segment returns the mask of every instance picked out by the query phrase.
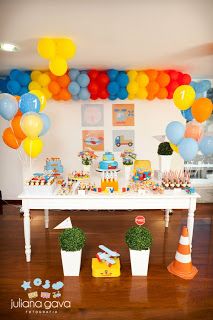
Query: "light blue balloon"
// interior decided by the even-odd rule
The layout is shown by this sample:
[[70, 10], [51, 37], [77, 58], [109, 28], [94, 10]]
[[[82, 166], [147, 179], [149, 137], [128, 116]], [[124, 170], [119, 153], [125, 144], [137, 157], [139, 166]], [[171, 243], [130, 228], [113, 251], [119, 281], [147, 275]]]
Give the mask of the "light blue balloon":
[[79, 94], [79, 98], [82, 100], [88, 100], [90, 98], [90, 94], [87, 88], [81, 88]]
[[70, 79], [71, 77], [71, 80], [75, 81], [79, 75], [80, 73], [81, 72], [77, 69], [73, 69], [75, 68], [71, 69], [70, 68], [69, 74], [68, 72]]
[[72, 81], [69, 85], [68, 87], [68, 91], [73, 95], [78, 95], [80, 91], [80, 86], [76, 81]]
[[196, 92], [196, 99], [198, 99], [204, 97], [205, 97], [205, 92]]
[[76, 101], [79, 100], [79, 96], [77, 95], [72, 95], [72, 100]]
[[18, 103], [16, 99], [11, 95], [6, 93], [2, 93], [1, 95], [0, 93], [0, 114], [4, 119], [9, 121], [10, 120], [14, 117], [18, 110]]
[[178, 145], [178, 149], [181, 156], [185, 161], [190, 161], [194, 159], [197, 154], [198, 150], [198, 144], [194, 139], [190, 138], [183, 138], [179, 144]]
[[206, 156], [213, 155], [213, 136], [207, 136], [203, 137], [199, 144], [199, 148], [202, 153]]
[[39, 115], [41, 118], [43, 122], [43, 128], [40, 134], [40, 136], [42, 136], [47, 133], [47, 132], [49, 129], [51, 125], [51, 122], [49, 117], [44, 113], [39, 113]]
[[184, 136], [185, 130], [185, 126], [181, 123], [177, 121], [173, 121], [168, 124], [166, 128], [166, 135], [170, 142], [171, 142], [176, 145], [178, 145], [183, 138]]
[[197, 90], [196, 88], [196, 93], [203, 93], [207, 91], [211, 88], [211, 82], [208, 80], [203, 80], [199, 82], [198, 85]]
[[194, 88], [195, 92], [197, 91], [199, 84], [198, 82], [192, 81], [190, 82], [190, 86]]
[[77, 81], [79, 85], [83, 88], [86, 88], [90, 82], [90, 79], [88, 75], [84, 73], [82, 73], [77, 77]]
[[38, 113], [40, 109], [40, 101], [36, 95], [30, 93], [26, 93], [21, 96], [19, 103], [19, 107], [21, 111], [23, 114], [27, 112], [36, 112]]
[[188, 121], [192, 121], [193, 120], [192, 111], [191, 113], [191, 108], [189, 108], [185, 110], [181, 110], [181, 113], [184, 118]]
[[18, 81], [14, 80], [9, 80], [7, 83], [7, 88], [9, 92], [10, 93], [14, 95], [17, 95], [21, 88], [21, 87]]

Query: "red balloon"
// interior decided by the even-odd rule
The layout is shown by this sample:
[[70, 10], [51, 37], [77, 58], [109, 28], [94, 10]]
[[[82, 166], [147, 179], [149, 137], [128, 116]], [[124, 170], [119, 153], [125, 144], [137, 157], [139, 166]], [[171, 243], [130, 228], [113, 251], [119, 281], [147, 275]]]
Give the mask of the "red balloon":
[[91, 95], [97, 95], [98, 93], [98, 85], [96, 81], [95, 80], [91, 80], [88, 86], [88, 89]]
[[183, 74], [181, 72], [178, 78], [178, 82], [182, 85], [189, 85], [191, 81], [191, 76], [188, 74]]
[[107, 85], [110, 81], [109, 77], [108, 77], [107, 73], [102, 71], [102, 73], [101, 71], [97, 77], [96, 82], [97, 80], [98, 85], [103, 86], [107, 86]]
[[99, 89], [99, 90], [98, 94], [101, 99], [107, 99], [109, 96], [109, 94], [106, 88], [102, 88], [104, 89]]
[[99, 99], [98, 98], [98, 95], [96, 94], [91, 94], [90, 99], [95, 100]]
[[99, 71], [95, 70], [90, 70], [88, 71], [88, 75], [90, 79], [91, 80], [95, 80], [97, 77], [99, 73]]
[[179, 72], [175, 70], [168, 70], [167, 74], [168, 73], [172, 82], [174, 79], [174, 81], [178, 81], [178, 79], [180, 72]]

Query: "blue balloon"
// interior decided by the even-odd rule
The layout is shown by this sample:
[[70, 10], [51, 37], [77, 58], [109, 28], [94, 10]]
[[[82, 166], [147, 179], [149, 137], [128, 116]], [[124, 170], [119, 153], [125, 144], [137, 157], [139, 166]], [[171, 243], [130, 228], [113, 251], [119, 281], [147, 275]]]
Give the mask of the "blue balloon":
[[22, 95], [19, 102], [19, 107], [21, 111], [23, 114], [27, 112], [36, 112], [38, 113], [40, 109], [40, 102], [39, 98], [35, 95], [30, 93], [25, 93], [27, 94]]
[[90, 79], [88, 75], [84, 73], [82, 73], [77, 77], [77, 81], [79, 85], [83, 88], [86, 88], [90, 82]]
[[18, 75], [22, 72], [21, 71], [17, 69], [12, 69], [10, 72], [9, 76], [11, 80], [17, 80]]
[[1, 80], [0, 78], [0, 93], [7, 93], [8, 92], [7, 85], [7, 79], [6, 78], [2, 78]]
[[198, 99], [204, 97], [205, 97], [205, 92], [196, 92], [196, 99]]
[[20, 91], [18, 93], [19, 97], [20, 96], [24, 94], [29, 92], [29, 91], [28, 87], [21, 87]]
[[212, 155], [213, 153], [213, 136], [206, 136], [204, 137], [203, 137], [199, 144], [199, 148], [202, 153], [206, 156]]
[[68, 72], [70, 79], [71, 77], [71, 80], [75, 81], [79, 75], [80, 73], [81, 72], [77, 69], [70, 69], [69, 74]]
[[191, 111], [191, 107], [185, 110], [181, 110], [181, 113], [184, 118], [188, 121], [192, 121], [193, 119], [192, 112]]
[[191, 81], [189, 85], [194, 88], [195, 91], [197, 91], [199, 84], [198, 82], [192, 81]]
[[118, 71], [114, 69], [109, 69], [107, 72], [107, 74], [112, 82], [113, 81], [114, 81], [118, 75]]
[[126, 87], [129, 82], [129, 79], [127, 74], [123, 71], [119, 72], [119, 74], [116, 80], [120, 87]]
[[126, 89], [125, 88], [121, 88], [118, 93], [118, 98], [122, 100], [127, 99], [128, 95], [128, 93]]
[[43, 122], [43, 128], [40, 134], [40, 136], [42, 136], [47, 133], [47, 132], [49, 129], [51, 125], [50, 118], [44, 113], [39, 113], [39, 115], [41, 118]]
[[10, 93], [14, 95], [17, 95], [19, 91], [21, 88], [19, 82], [18, 82], [14, 80], [9, 80], [7, 84], [7, 88], [9, 92]]
[[82, 100], [88, 100], [90, 98], [90, 94], [87, 88], [81, 88], [79, 94], [79, 98]]
[[183, 138], [179, 144], [178, 145], [178, 149], [181, 156], [185, 161], [190, 161], [194, 159], [197, 154], [198, 150], [198, 144], [194, 139], [190, 138]]
[[10, 120], [14, 117], [18, 110], [18, 103], [16, 99], [11, 95], [6, 93], [2, 93], [1, 95], [0, 93], [0, 114], [4, 119], [9, 121]]
[[173, 121], [168, 124], [166, 128], [166, 135], [170, 142], [171, 142], [176, 145], [178, 145], [183, 138], [184, 136], [185, 130], [185, 126], [181, 123], [177, 121]]
[[119, 86], [117, 82], [113, 81], [109, 83], [107, 87], [108, 93], [109, 91], [110, 96], [114, 96], [118, 94], [119, 90]]
[[28, 86], [31, 81], [31, 78], [29, 74], [24, 72], [20, 72], [17, 77], [17, 81], [23, 86]]
[[109, 98], [111, 100], [116, 100], [117, 99], [117, 95], [110, 95]]
[[78, 83], [76, 81], [72, 81], [69, 85], [68, 87], [68, 91], [73, 95], [78, 95], [80, 91], [80, 87]]
[[207, 91], [211, 88], [211, 82], [208, 80], [203, 80], [199, 82], [196, 90], [196, 93], [203, 93]]

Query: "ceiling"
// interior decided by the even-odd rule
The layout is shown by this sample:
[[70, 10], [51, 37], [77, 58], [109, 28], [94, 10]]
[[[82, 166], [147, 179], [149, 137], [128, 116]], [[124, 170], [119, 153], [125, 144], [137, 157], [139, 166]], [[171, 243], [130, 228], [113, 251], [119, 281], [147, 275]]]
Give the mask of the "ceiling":
[[69, 61], [69, 66], [84, 68], [109, 68], [113, 67], [118, 69], [175, 68], [189, 73], [194, 77], [200, 77], [213, 78], [213, 56], [209, 52], [209, 44], [213, 42], [213, 0], [207, 0], [17, 0], [0, 0], [0, 42], [13, 42], [19, 46], [21, 51], [14, 53], [0, 52], [0, 73], [5, 73], [12, 68], [35, 69], [45, 69], [48, 65], [48, 61], [38, 56], [36, 49], [37, 38], [45, 36], [56, 37], [66, 36], [73, 39], [77, 47], [77, 53], [73, 60]]

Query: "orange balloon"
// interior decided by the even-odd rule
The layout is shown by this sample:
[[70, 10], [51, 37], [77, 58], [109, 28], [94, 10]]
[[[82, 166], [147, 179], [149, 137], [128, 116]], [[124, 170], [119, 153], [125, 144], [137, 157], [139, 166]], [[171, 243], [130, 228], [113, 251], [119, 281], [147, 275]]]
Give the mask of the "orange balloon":
[[193, 116], [197, 121], [201, 123], [205, 121], [210, 117], [212, 113], [213, 107], [211, 100], [207, 98], [200, 98], [196, 100], [195, 101], [192, 105], [191, 110]]
[[18, 149], [21, 144], [22, 141], [15, 136], [11, 128], [6, 128], [3, 133], [2, 138], [5, 144], [9, 147], [13, 149]]
[[159, 90], [160, 89], [159, 85], [156, 81], [153, 81], [149, 82], [149, 83], [146, 88], [148, 92], [148, 96], [149, 95], [155, 96]]
[[51, 81], [49, 85], [48, 86], [49, 91], [54, 95], [56, 95], [60, 92], [60, 88], [59, 84], [55, 81]]
[[20, 100], [20, 96], [15, 96], [16, 100], [19, 101]]
[[150, 70], [146, 70], [145, 72], [148, 76], [150, 81], [154, 81], [157, 77], [158, 75], [158, 71], [153, 69], [148, 69]]
[[196, 140], [197, 141], [199, 141], [200, 140], [203, 133], [202, 128], [198, 125], [197, 125], [194, 123], [189, 123], [186, 127], [186, 128], [185, 132], [184, 137], [188, 138], [192, 138]]
[[61, 89], [60, 94], [59, 92], [59, 96], [61, 100], [65, 100], [66, 101], [71, 99], [71, 95], [69, 91], [65, 89]]
[[160, 88], [160, 89], [157, 94], [156, 97], [160, 99], [166, 99], [168, 95], [168, 90], [165, 88]]
[[50, 77], [50, 79], [54, 81], [54, 80], [57, 81], [57, 76], [53, 74], [49, 71], [46, 71], [48, 72], [44, 72]]
[[150, 100], [150, 101], [155, 99], [155, 95], [152, 94], [148, 94], [147, 99]]
[[160, 87], [165, 87], [169, 84], [170, 80], [170, 76], [166, 73], [164, 72], [159, 72], [159, 73], [156, 79], [156, 83], [157, 81]]
[[11, 124], [13, 131], [15, 135], [18, 139], [22, 140], [26, 138], [26, 136], [23, 132], [21, 128], [20, 123], [22, 116], [20, 115], [16, 115], [11, 122]]
[[61, 100], [60, 93], [52, 96], [53, 99], [58, 101]]
[[22, 113], [20, 109], [19, 108], [15, 116], [15, 117], [18, 116], [22, 116]]
[[61, 88], [65, 88], [68, 87], [68, 86], [71, 81], [68, 75], [66, 74], [62, 76], [59, 76], [57, 79], [57, 81]]

